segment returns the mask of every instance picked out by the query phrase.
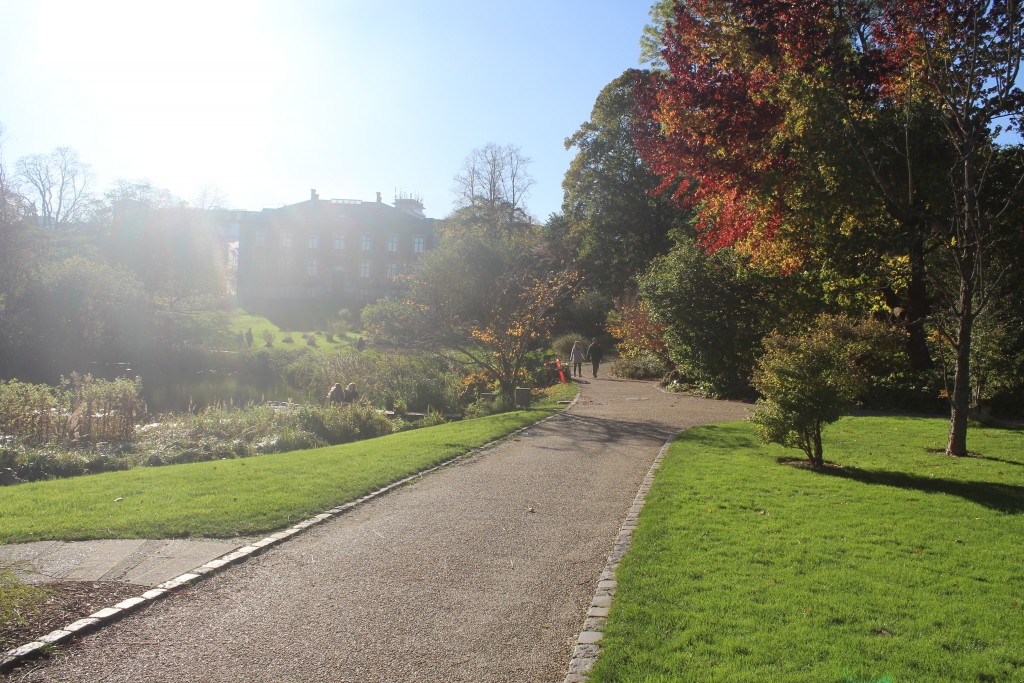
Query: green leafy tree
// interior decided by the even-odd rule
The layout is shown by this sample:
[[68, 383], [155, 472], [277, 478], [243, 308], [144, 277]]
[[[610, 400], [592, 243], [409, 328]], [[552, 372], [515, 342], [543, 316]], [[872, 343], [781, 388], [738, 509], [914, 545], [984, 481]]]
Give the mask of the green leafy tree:
[[823, 466], [822, 428], [838, 419], [855, 405], [858, 399], [868, 388], [872, 377], [890, 372], [902, 340], [893, 328], [877, 321], [854, 322], [845, 317], [824, 315], [818, 318], [810, 331], [796, 335], [772, 334], [764, 342], [764, 355], [759, 359], [753, 383], [762, 396], [752, 418], [763, 441], [801, 449], [814, 467]]
[[611, 299], [635, 290], [637, 275], [645, 270], [653, 258], [668, 251], [671, 245], [670, 231], [684, 227], [689, 215], [652, 191], [660, 185], [660, 178], [650, 172], [640, 158], [634, 143], [634, 92], [637, 81], [649, 78], [648, 72], [630, 69], [608, 84], [597, 97], [589, 120], [564, 142], [568, 150], [577, 150], [563, 181], [563, 214], [568, 222], [577, 251], [576, 261], [590, 284]]
[[45, 264], [20, 297], [12, 305], [15, 323], [22, 332], [17, 345], [25, 366], [34, 366], [35, 371], [45, 376], [52, 371], [78, 367], [84, 360], [123, 361], [125, 353], [152, 338], [153, 320], [147, 298], [138, 280], [124, 269], [77, 256], [60, 261]]
[[111, 262], [134, 272], [154, 302], [167, 309], [191, 305], [206, 305], [225, 293], [226, 280], [222, 268], [221, 252], [213, 231], [205, 221], [208, 212], [172, 202], [166, 193], [160, 192], [144, 184], [122, 184], [108, 195], [110, 224], [103, 247], [104, 254]]
[[704, 393], [716, 396], [738, 397], [750, 395], [750, 377], [764, 337], [775, 330], [792, 328], [814, 308], [814, 299], [803, 294], [802, 284], [795, 275], [786, 276], [750, 267], [750, 259], [732, 250], [720, 250], [710, 255], [692, 241], [684, 240], [667, 255], [656, 259], [651, 268], [640, 280], [640, 291], [654, 322], [663, 325], [669, 354], [686, 379], [699, 385]]

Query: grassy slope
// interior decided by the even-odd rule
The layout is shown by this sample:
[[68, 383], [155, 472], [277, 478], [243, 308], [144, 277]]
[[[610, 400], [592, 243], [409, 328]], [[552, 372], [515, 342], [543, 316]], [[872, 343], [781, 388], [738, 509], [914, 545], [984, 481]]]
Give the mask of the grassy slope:
[[941, 449], [948, 424], [942, 420], [906, 418], [846, 418], [826, 433], [826, 458], [844, 466], [824, 474], [776, 463], [776, 457], [796, 457], [799, 452], [757, 444], [751, 426], [741, 423], [704, 427], [684, 434], [670, 450], [645, 507], [631, 552], [620, 567], [618, 591], [593, 681], [889, 681], [1024, 681], [1024, 431], [972, 429], [969, 446], [983, 458], [952, 459], [930, 449]]
[[553, 413], [556, 401], [572, 397], [575, 385], [557, 386], [546, 401], [535, 408], [390, 435], [382, 438], [325, 448], [249, 458], [140, 469], [26, 484], [5, 488], [0, 499], [0, 542], [9, 543], [52, 539], [71, 540], [102, 538], [161, 538], [191, 536], [226, 537], [259, 533], [278, 529], [470, 450]]

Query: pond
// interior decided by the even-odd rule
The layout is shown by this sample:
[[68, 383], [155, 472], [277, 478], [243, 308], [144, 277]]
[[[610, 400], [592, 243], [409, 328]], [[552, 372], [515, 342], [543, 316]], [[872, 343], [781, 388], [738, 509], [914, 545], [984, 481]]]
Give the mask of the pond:
[[236, 362], [225, 363], [223, 358], [207, 358], [207, 363], [183, 362], [178, 358], [168, 363], [138, 362], [91, 363], [87, 371], [95, 376], [110, 379], [139, 376], [142, 380], [142, 394], [150, 413], [184, 412], [219, 404], [239, 406], [266, 401], [302, 402], [307, 399], [307, 391], [290, 385], [269, 369]]

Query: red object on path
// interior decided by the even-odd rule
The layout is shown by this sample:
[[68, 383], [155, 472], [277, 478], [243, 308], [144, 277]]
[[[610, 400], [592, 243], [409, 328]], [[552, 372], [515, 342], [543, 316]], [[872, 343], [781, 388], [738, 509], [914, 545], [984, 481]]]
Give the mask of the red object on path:
[[564, 374], [564, 369], [560, 363], [560, 359], [556, 359], [555, 363], [562, 383], [568, 383]]

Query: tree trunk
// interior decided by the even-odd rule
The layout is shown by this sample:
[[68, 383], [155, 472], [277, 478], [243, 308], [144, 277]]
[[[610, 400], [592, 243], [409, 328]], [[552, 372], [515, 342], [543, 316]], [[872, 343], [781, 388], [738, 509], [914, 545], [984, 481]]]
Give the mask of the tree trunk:
[[953, 391], [950, 398], [951, 410], [951, 423], [949, 437], [946, 451], [948, 455], [967, 456], [966, 438], [971, 395], [970, 356], [974, 317], [974, 281], [977, 257], [972, 246], [968, 246], [959, 266], [961, 275], [960, 297], [958, 303], [958, 332], [956, 340], [956, 361]]
[[821, 433], [821, 424], [815, 424], [813, 431], [813, 437], [814, 441], [813, 445], [814, 451], [814, 456], [812, 460], [815, 467], [823, 467], [823, 451]]
[[910, 267], [910, 277], [907, 295], [907, 305], [906, 316], [908, 336], [907, 343], [907, 350], [911, 370], [915, 372], [926, 371], [934, 365], [928, 349], [925, 327], [925, 319], [929, 312], [927, 297], [923, 228], [917, 225], [914, 230], [914, 235], [909, 253]]
[[961, 283], [958, 333], [956, 347], [956, 364], [953, 391], [951, 397], [951, 422], [946, 454], [956, 456], [964, 456], [968, 454], [966, 441], [970, 403], [970, 352], [973, 323], [973, 283], [965, 277]]

